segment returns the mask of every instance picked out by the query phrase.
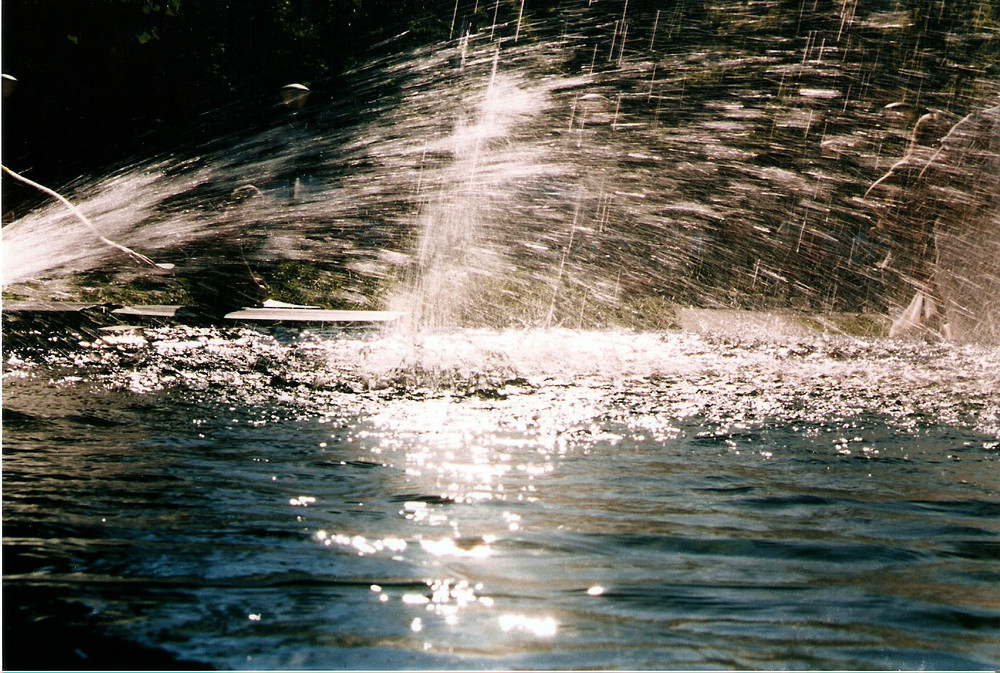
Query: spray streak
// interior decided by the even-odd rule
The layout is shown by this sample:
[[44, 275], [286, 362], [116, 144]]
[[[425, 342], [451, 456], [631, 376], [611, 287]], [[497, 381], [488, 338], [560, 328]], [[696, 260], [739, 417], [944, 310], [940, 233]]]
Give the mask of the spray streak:
[[[450, 6], [455, 40], [371, 59], [344, 75], [343, 95], [301, 137], [240, 135], [221, 139], [190, 162], [171, 159], [86, 185], [86, 200], [74, 199], [112, 239], [183, 264], [211, 264], [215, 257], [203, 242], [243, 234], [266, 242], [245, 252], [256, 271], [294, 260], [311, 281], [319, 270], [344, 280], [329, 298], [379, 302], [404, 294], [420, 314], [424, 302], [442, 307], [441, 321], [467, 325], [576, 324], [585, 304], [584, 325], [649, 325], [650, 308], [684, 305], [885, 313], [905, 307], [918, 262], [954, 259], [954, 283], [969, 288], [963, 311], [981, 315], [982, 297], [997, 295], [989, 185], [997, 150], [978, 141], [960, 154], [957, 146], [927, 164], [945, 133], [879, 180], [903, 154], [913, 120], [882, 98], [890, 90], [945, 110], [954, 121], [994, 103], [998, 86], [974, 55], [975, 34], [948, 33], [966, 81], [946, 84], [918, 45], [925, 39], [889, 13], [873, 11], [846, 0], [840, 21], [815, 21], [824, 11], [804, 2], [800, 12], [763, 19], [746, 11], [713, 7], [702, 13], [657, 10], [648, 3], [584, 3], [553, 16], [522, 3], [475, 3], [481, 14], [466, 32], [460, 3]], [[91, 237], [68, 244], [46, 237], [57, 208], [27, 216], [5, 229], [6, 272], [69, 274], [99, 265], [101, 254], [82, 260], [78, 251]], [[889, 229], [876, 225], [912, 195], [903, 191], [916, 181], [927, 185], [948, 167], [938, 198]], [[937, 242], [916, 236], [920, 216], [951, 216], [953, 229], [937, 228]], [[233, 188], [255, 184], [261, 197], [235, 202]], [[903, 73], [884, 46], [898, 42], [908, 64]], [[302, 150], [317, 158], [303, 167], [295, 155]], [[564, 256], [567, 231], [574, 231], [572, 255]], [[62, 260], [51, 252], [58, 244], [66, 247]]]
[[165, 269], [172, 269], [174, 265], [157, 263], [148, 257], [129, 248], [113, 241], [102, 235], [93, 223], [74, 205], [67, 199], [55, 191], [29, 179], [13, 171], [6, 166], [2, 166], [2, 171], [17, 180], [39, 190], [56, 199], [65, 206], [78, 219], [96, 235], [101, 242], [124, 253], [138, 261], [154, 268]]

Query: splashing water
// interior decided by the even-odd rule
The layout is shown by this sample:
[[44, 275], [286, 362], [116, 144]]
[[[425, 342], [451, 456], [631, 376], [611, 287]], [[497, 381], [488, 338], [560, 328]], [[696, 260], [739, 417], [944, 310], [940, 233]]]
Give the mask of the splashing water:
[[[107, 237], [195, 275], [231, 253], [276, 276], [289, 261], [342, 279], [330, 303], [380, 302], [409, 313], [410, 329], [369, 332], [162, 327], [4, 336], [4, 492], [6, 627], [40, 635], [38, 652], [19, 647], [30, 669], [49, 651], [95, 656], [107, 636], [220, 668], [984, 668], [997, 659], [997, 463], [1000, 434], [1000, 351], [989, 346], [856, 338], [833, 334], [831, 311], [894, 313], [921, 291], [922, 329], [952, 325], [956, 340], [995, 341], [997, 262], [994, 103], [998, 86], [972, 57], [945, 69], [942, 55], [993, 30], [940, 6], [934, 15], [839, 2], [836, 11], [731, 3], [653, 9], [635, 1], [568, 3], [549, 14], [526, 3], [481, 3], [479, 28], [406, 55], [376, 56], [346, 76], [346, 93], [322, 109], [79, 183], [67, 194]], [[4, 286], [46, 292], [72, 275], [101, 268], [114, 282], [142, 273], [52, 205], [4, 227]], [[877, 53], [904, 52], [906, 72], [885, 72]], [[944, 307], [941, 324], [929, 324], [924, 298]], [[929, 27], [915, 44], [908, 28], [918, 17]], [[453, 26], [469, 25], [456, 1]], [[133, 668], [171, 668], [142, 659]]]
[[167, 270], [171, 269], [173, 265], [161, 265], [125, 246], [119, 244], [102, 235], [89, 219], [64, 197], [53, 190], [20, 175], [4, 166], [3, 172], [21, 182], [37, 189], [59, 201], [86, 227], [92, 231], [101, 242], [110, 247], [126, 254], [132, 258], [151, 267]]
[[[983, 63], [969, 61], [962, 77], [947, 85], [933, 53], [915, 50], [907, 73], [887, 72], [880, 64], [877, 49], [907, 35], [913, 16], [845, 5], [835, 17], [816, 10], [754, 18], [719, 5], [702, 12], [594, 5], [504, 18], [498, 2], [491, 25], [408, 55], [374, 57], [348, 76], [347, 94], [321, 111], [242, 138], [224, 138], [195, 155], [156, 160], [78, 187], [74, 199], [111, 237], [189, 269], [205, 268], [220, 252], [205, 242], [241, 236], [248, 261], [261, 267], [297, 259], [343, 277], [342, 299], [385, 302], [409, 310], [415, 325], [642, 325], [662, 304], [885, 313], [907, 306], [915, 288], [935, 296], [956, 339], [991, 340], [995, 337], [996, 308], [983, 298], [997, 295], [996, 206], [988, 176], [996, 175], [996, 127], [981, 123], [967, 142], [922, 163], [922, 174], [891, 169], [912, 146], [914, 120], [924, 108], [947, 109], [925, 143], [932, 155], [964, 114], [988, 110], [999, 94]], [[110, 262], [109, 254], [78, 237], [49, 235], [67, 226], [60, 213], [45, 208], [4, 228], [4, 285], [74, 273]], [[959, 44], [980, 39], [959, 18], [943, 11], [926, 25], [923, 38]], [[923, 213], [908, 212], [901, 204], [920, 202]], [[967, 204], [957, 219], [948, 204]], [[915, 233], [934, 219], [930, 235]]]

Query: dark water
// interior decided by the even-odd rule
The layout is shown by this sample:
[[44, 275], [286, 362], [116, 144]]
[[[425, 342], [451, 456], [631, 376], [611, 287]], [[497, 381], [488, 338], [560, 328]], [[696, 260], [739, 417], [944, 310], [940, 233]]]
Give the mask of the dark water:
[[738, 668], [989, 669], [1000, 663], [1000, 351], [830, 337], [664, 333], [474, 330], [404, 335], [229, 331], [172, 328], [106, 335], [105, 339], [4, 352], [3, 496], [5, 668], [58, 663], [75, 666], [265, 668]]

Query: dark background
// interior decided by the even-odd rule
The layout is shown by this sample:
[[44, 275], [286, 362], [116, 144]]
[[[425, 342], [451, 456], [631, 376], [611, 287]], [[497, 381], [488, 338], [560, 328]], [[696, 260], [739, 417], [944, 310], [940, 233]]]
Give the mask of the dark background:
[[[421, 0], [2, 0], [2, 70], [18, 79], [14, 93], [3, 101], [3, 158], [6, 165], [54, 187], [112, 164], [161, 152], [180, 142], [215, 137], [260, 122], [262, 113], [278, 103], [278, 89], [292, 81], [314, 86], [314, 96], [338, 95], [336, 77], [347, 68], [386, 51], [400, 51], [449, 37], [457, 8], [459, 22], [488, 22], [495, 16], [518, 16], [520, 0], [481, 1]], [[952, 106], [965, 81], [984, 76], [983, 67], [1000, 59], [995, 29], [1000, 22], [1000, 1], [988, 0], [889, 2], [871, 2], [864, 11], [903, 9], [912, 12], [913, 24], [863, 48], [868, 55], [861, 74], [892, 101], [892, 89], [916, 90], [930, 105], [941, 104], [920, 91], [946, 93]], [[653, 13], [683, 7], [686, 29], [672, 40], [675, 49], [702, 48], [715, 42], [765, 50], [787, 38], [838, 32], [843, 2], [787, 0], [753, 4], [728, 0], [713, 2], [631, 0], [627, 8], [638, 26], [652, 23]], [[578, 9], [582, 3], [526, 2], [528, 14], [557, 16], [564, 4]], [[740, 21], [764, 11], [773, 16], [763, 37], [747, 30]], [[615, 19], [622, 12], [622, 2], [602, 0], [587, 9]]]
[[[366, 90], [352, 90], [350, 68], [458, 37], [466, 26], [492, 40], [494, 22], [508, 41], [517, 22], [522, 40], [566, 39], [565, 61], [553, 66], [573, 75], [597, 70], [592, 90], [613, 95], [621, 114], [639, 123], [630, 141], [668, 158], [676, 171], [692, 161], [712, 171], [703, 178], [680, 177], [668, 184], [675, 201], [712, 204], [741, 214], [730, 218], [618, 217], [622, 229], [576, 243], [582, 288], [608, 269], [638, 267], [627, 292], [744, 306], [758, 298], [785, 306], [792, 296], [855, 310], [881, 310], [886, 285], [908, 300], [910, 278], [928, 274], [928, 235], [891, 193], [866, 202], [867, 191], [909, 147], [915, 122], [930, 110], [942, 116], [922, 144], [932, 148], [957, 120], [1000, 103], [1000, 0], [525, 0], [523, 26], [518, 22], [522, 0], [168, 0], [2, 0], [3, 71], [19, 81], [3, 106], [3, 162], [10, 168], [58, 190], [167, 153], [193, 158], [243, 133], [271, 126], [280, 113], [279, 87], [295, 81], [311, 86], [310, 115], [323, 110], [322, 129], [357, 121], [354, 110], [391, 109], [397, 77], [368, 81]], [[380, 210], [313, 221], [316, 236], [348, 237], [340, 224], [350, 219], [359, 249], [408, 248], [402, 214], [408, 204], [380, 203]], [[609, 156], [567, 158], [592, 173], [604, 169], [617, 180], [660, 180], [671, 170], [620, 151], [614, 124], [591, 125]], [[17, 218], [46, 197], [11, 180], [3, 180], [4, 223]], [[740, 122], [740, 133], [704, 130], [719, 118], [719, 105], [737, 102], [758, 116]], [[716, 162], [696, 139], [712, 136], [741, 151], [747, 160]], [[610, 56], [626, 7], [630, 51], [623, 69]], [[774, 189], [763, 171], [779, 168], [805, 187]], [[820, 139], [826, 136], [854, 141], [855, 149], [827, 153]], [[844, 91], [844, 97], [828, 100], [800, 96], [805, 89]], [[311, 171], [349, 171], [360, 176], [369, 166], [326, 164]], [[820, 120], [804, 129], [778, 122], [787, 115], [812, 118]], [[677, 269], [676, 260], [692, 258], [698, 276]], [[885, 272], [888, 244], [896, 260], [912, 260]], [[560, 261], [542, 257], [537, 263], [546, 271]], [[317, 273], [312, 268], [300, 276], [312, 283]], [[344, 275], [342, 260], [329, 260]]]
[[381, 41], [389, 40], [389, 48], [404, 49], [431, 39], [448, 38], [451, 11], [440, 3], [415, 0], [6, 0], [2, 4], [3, 72], [18, 79], [13, 93], [3, 102], [3, 164], [42, 182], [57, 185], [104, 166], [165, 150], [175, 143], [235, 131], [260, 119], [261, 113], [277, 103], [279, 87], [292, 82], [335, 84], [336, 75], [367, 54]]

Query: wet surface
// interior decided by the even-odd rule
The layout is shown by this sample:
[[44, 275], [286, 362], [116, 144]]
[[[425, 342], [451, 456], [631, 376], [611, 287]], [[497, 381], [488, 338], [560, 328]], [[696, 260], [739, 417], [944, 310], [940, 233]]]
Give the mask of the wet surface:
[[[138, 661], [171, 668], [183, 661], [219, 668], [992, 668], [1000, 658], [999, 526], [1000, 354], [994, 349], [825, 336], [705, 335], [686, 333], [461, 330], [413, 333], [268, 331], [162, 328], [59, 337], [59, 342], [4, 351], [3, 471], [5, 664], [51, 661], [56, 651], [79, 667], [102, 666], [79, 642], [128, 644]], [[77, 635], [54, 645], [41, 635], [54, 623]]]

